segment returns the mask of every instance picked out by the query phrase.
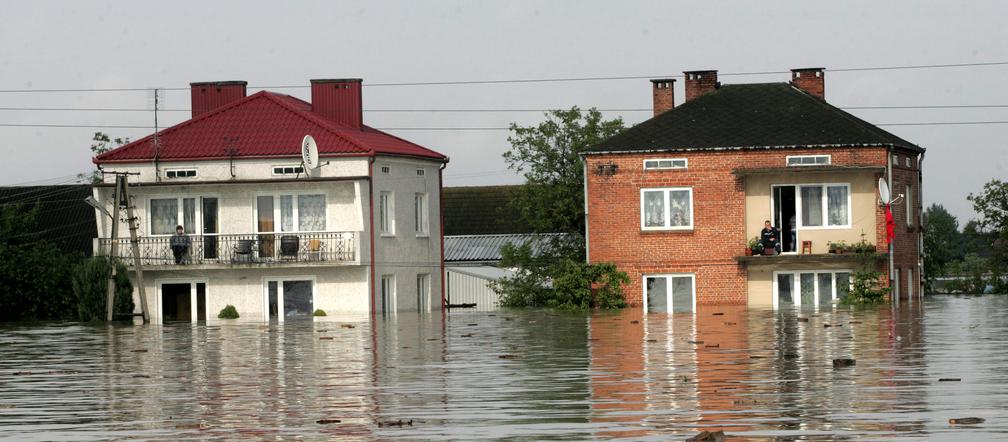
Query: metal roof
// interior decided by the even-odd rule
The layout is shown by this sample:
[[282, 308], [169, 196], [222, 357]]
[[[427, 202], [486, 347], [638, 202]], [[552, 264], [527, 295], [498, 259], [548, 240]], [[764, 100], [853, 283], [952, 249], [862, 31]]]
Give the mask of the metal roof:
[[509, 243], [519, 246], [528, 243], [532, 245], [532, 251], [534, 255], [541, 255], [550, 244], [550, 240], [564, 234], [557, 233], [553, 234], [503, 234], [481, 235], [463, 235], [445, 236], [445, 262], [496, 262], [502, 259], [500, 251], [501, 247]]

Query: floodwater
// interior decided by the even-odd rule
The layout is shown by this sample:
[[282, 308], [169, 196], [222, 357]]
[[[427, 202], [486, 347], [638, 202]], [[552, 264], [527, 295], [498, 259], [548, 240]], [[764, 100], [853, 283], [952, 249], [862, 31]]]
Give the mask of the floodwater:
[[[332, 318], [312, 323], [267, 324], [212, 322], [208, 325], [117, 326], [66, 324], [0, 325], [0, 438], [16, 440], [165, 439], [458, 439], [505, 438], [518, 440], [620, 438], [651, 440], [683, 439], [704, 430], [723, 429], [730, 439], [930, 438], [944, 440], [1008, 440], [1008, 296], [960, 297], [938, 296], [912, 307], [808, 312], [705, 308], [693, 315], [644, 315], [639, 309], [613, 313], [575, 314], [540, 311], [454, 312], [447, 316], [403, 314], [394, 319]], [[953, 426], [949, 418], [981, 417], [985, 423]], [[856, 359], [854, 366], [834, 368], [836, 358]]]

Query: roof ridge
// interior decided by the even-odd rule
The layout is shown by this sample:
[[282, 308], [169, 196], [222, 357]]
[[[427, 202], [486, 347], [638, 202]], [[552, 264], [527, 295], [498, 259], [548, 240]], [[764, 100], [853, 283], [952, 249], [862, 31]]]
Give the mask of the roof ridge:
[[907, 144], [901, 147], [911, 147], [923, 149], [919, 146], [908, 141], [852, 114], [841, 109], [833, 105], [824, 99], [821, 99], [812, 95], [806, 91], [790, 83], [784, 83], [789, 85], [794, 91], [807, 98], [819, 104], [828, 110], [850, 121], [866, 131], [878, 136], [891, 136]]
[[295, 109], [291, 104], [280, 99], [281, 95], [290, 97], [290, 95], [282, 94], [278, 94], [264, 90], [257, 93], [265, 93], [268, 98], [273, 102], [280, 105], [286, 110], [298, 116], [309, 120], [317, 124], [338, 138], [361, 149], [371, 155], [374, 155], [374, 149], [369, 147], [361, 146], [360, 143], [345, 136], [331, 126], [335, 123], [313, 114], [311, 111], [303, 111], [299, 109]]

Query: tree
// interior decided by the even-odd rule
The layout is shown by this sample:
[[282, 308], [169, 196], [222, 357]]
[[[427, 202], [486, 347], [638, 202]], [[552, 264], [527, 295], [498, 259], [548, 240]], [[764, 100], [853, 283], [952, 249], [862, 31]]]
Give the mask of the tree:
[[77, 258], [65, 253], [39, 232], [36, 222], [40, 205], [29, 208], [18, 205], [0, 207], [0, 321], [52, 319], [71, 319], [74, 315], [74, 302], [70, 286], [70, 279]]
[[[94, 157], [126, 144], [130, 142], [129, 138], [118, 138], [112, 139], [106, 134], [102, 132], [95, 132], [90, 148]], [[80, 182], [93, 183], [97, 183], [101, 182], [102, 178], [101, 172], [96, 168], [90, 173], [81, 173], [77, 175]]]
[[[81, 261], [77, 266], [72, 279], [72, 288], [77, 303], [76, 318], [81, 321], [102, 321], [106, 320], [107, 285], [111, 262], [106, 257], [95, 257]], [[126, 267], [119, 261], [115, 262], [117, 269], [115, 281], [116, 287], [113, 308], [113, 313], [119, 315], [131, 315], [135, 309], [132, 299], [133, 287], [129, 279]]]
[[987, 261], [991, 275], [991, 281], [995, 291], [1002, 294], [1008, 291], [1008, 282], [1004, 279], [1008, 271], [1008, 183], [995, 179], [985, 184], [982, 193], [975, 195], [971, 193], [967, 199], [973, 203], [974, 209], [980, 216], [977, 222], [981, 232], [989, 234], [991, 241], [989, 247], [990, 253]]
[[933, 204], [923, 213], [924, 228], [923, 237], [924, 257], [924, 275], [926, 287], [930, 290], [936, 277], [946, 276], [949, 263], [960, 260], [963, 254], [963, 242], [958, 227], [958, 220], [941, 205]]

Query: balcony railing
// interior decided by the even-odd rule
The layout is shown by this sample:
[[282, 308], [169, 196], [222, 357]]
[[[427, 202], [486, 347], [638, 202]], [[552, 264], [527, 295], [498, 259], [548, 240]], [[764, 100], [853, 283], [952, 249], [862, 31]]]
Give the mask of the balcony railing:
[[[351, 263], [357, 261], [358, 232], [311, 232], [305, 233], [214, 234], [189, 235], [189, 245], [181, 250], [178, 259], [172, 247], [172, 236], [147, 236], [138, 238], [141, 261], [146, 266], [213, 264], [244, 264], [302, 262], [322, 262]], [[129, 237], [118, 241], [113, 255], [121, 259], [128, 265], [134, 265]], [[108, 255], [111, 251], [111, 239], [102, 238], [97, 241], [96, 255]]]

